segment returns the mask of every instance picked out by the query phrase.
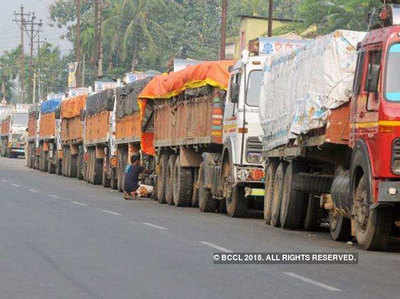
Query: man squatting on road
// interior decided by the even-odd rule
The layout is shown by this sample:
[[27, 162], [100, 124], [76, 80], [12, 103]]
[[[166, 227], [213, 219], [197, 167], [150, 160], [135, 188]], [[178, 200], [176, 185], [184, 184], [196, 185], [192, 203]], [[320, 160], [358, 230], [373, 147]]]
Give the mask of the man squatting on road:
[[135, 155], [131, 156], [131, 165], [129, 165], [125, 168], [124, 197], [126, 200], [131, 199], [135, 200], [136, 198], [136, 192], [139, 187], [139, 176], [144, 170], [144, 166], [143, 168], [140, 164], [140, 155]]

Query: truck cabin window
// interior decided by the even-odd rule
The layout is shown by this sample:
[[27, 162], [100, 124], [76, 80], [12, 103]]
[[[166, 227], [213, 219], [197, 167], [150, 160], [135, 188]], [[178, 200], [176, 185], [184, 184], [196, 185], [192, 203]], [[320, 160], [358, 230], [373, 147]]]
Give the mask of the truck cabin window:
[[24, 113], [17, 113], [13, 115], [13, 124], [16, 125], [22, 126], [26, 126], [28, 122], [28, 114]]
[[260, 70], [256, 70], [258, 71], [252, 71], [249, 76], [248, 82], [247, 95], [247, 105], [257, 107], [259, 107], [260, 94], [262, 85], [263, 77], [264, 73]]
[[398, 73], [400, 62], [400, 43], [392, 45], [389, 49], [387, 64], [386, 78], [385, 91], [385, 98], [389, 101], [400, 102], [400, 77]]
[[240, 89], [240, 85], [241, 75], [240, 73], [236, 73], [231, 80], [230, 93], [230, 99], [232, 103], [238, 103], [239, 99]]

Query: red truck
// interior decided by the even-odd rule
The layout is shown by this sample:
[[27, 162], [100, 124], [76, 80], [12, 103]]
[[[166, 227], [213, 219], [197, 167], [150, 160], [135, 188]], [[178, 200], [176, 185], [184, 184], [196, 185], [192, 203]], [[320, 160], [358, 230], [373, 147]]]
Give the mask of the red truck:
[[[329, 45], [321, 39], [322, 48], [312, 49], [314, 41], [304, 49], [277, 59], [265, 68], [264, 87], [265, 98], [271, 98], [263, 103], [264, 112], [260, 114], [264, 121], [263, 153], [266, 160], [266, 173], [265, 216], [267, 223], [289, 229], [303, 227], [310, 228], [320, 221], [321, 210], [328, 214], [331, 237], [336, 240], [348, 240], [353, 235], [361, 248], [369, 250], [383, 250], [388, 248], [392, 237], [399, 232], [400, 208], [400, 77], [398, 73], [400, 58], [400, 27], [398, 23], [400, 12], [400, 4], [385, 5], [380, 15], [382, 24], [366, 34], [361, 42], [341, 48], [344, 52], [336, 51], [323, 63], [312, 65]], [[336, 63], [342, 69], [344, 76], [334, 84], [321, 84], [321, 89], [317, 90], [315, 81], [321, 79], [324, 72], [330, 79], [338, 74], [333, 71], [327, 72], [328, 64]], [[336, 87], [348, 80], [353, 89], [346, 101], [338, 104], [339, 97], [335, 98]], [[286, 76], [290, 76], [295, 84], [286, 94], [282, 89], [288, 82], [281, 84]], [[337, 32], [330, 36], [339, 44], [347, 38]], [[302, 77], [297, 76], [307, 55], [313, 56], [305, 65]], [[355, 68], [350, 71], [351, 63], [346, 64], [353, 51]], [[275, 106], [267, 106], [273, 102]]]

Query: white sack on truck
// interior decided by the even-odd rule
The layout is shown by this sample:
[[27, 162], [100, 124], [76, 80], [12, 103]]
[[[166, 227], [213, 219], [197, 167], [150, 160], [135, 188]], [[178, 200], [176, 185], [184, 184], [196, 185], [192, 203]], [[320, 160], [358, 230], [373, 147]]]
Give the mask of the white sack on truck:
[[351, 94], [357, 58], [356, 46], [364, 37], [366, 33], [343, 30], [339, 30], [311, 41], [303, 47], [295, 50], [289, 54], [270, 57], [266, 62], [264, 69], [264, 78], [260, 101], [260, 118], [264, 133], [263, 144], [266, 151], [288, 143], [289, 140], [301, 134], [305, 134], [314, 129], [321, 128], [325, 126], [329, 110], [334, 109], [349, 101]]

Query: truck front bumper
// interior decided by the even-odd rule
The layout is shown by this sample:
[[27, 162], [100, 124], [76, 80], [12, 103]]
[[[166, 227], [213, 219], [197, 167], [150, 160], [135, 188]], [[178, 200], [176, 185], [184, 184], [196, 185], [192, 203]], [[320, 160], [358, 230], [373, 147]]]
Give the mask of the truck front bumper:
[[400, 203], [400, 181], [381, 181], [379, 182], [378, 203]]

